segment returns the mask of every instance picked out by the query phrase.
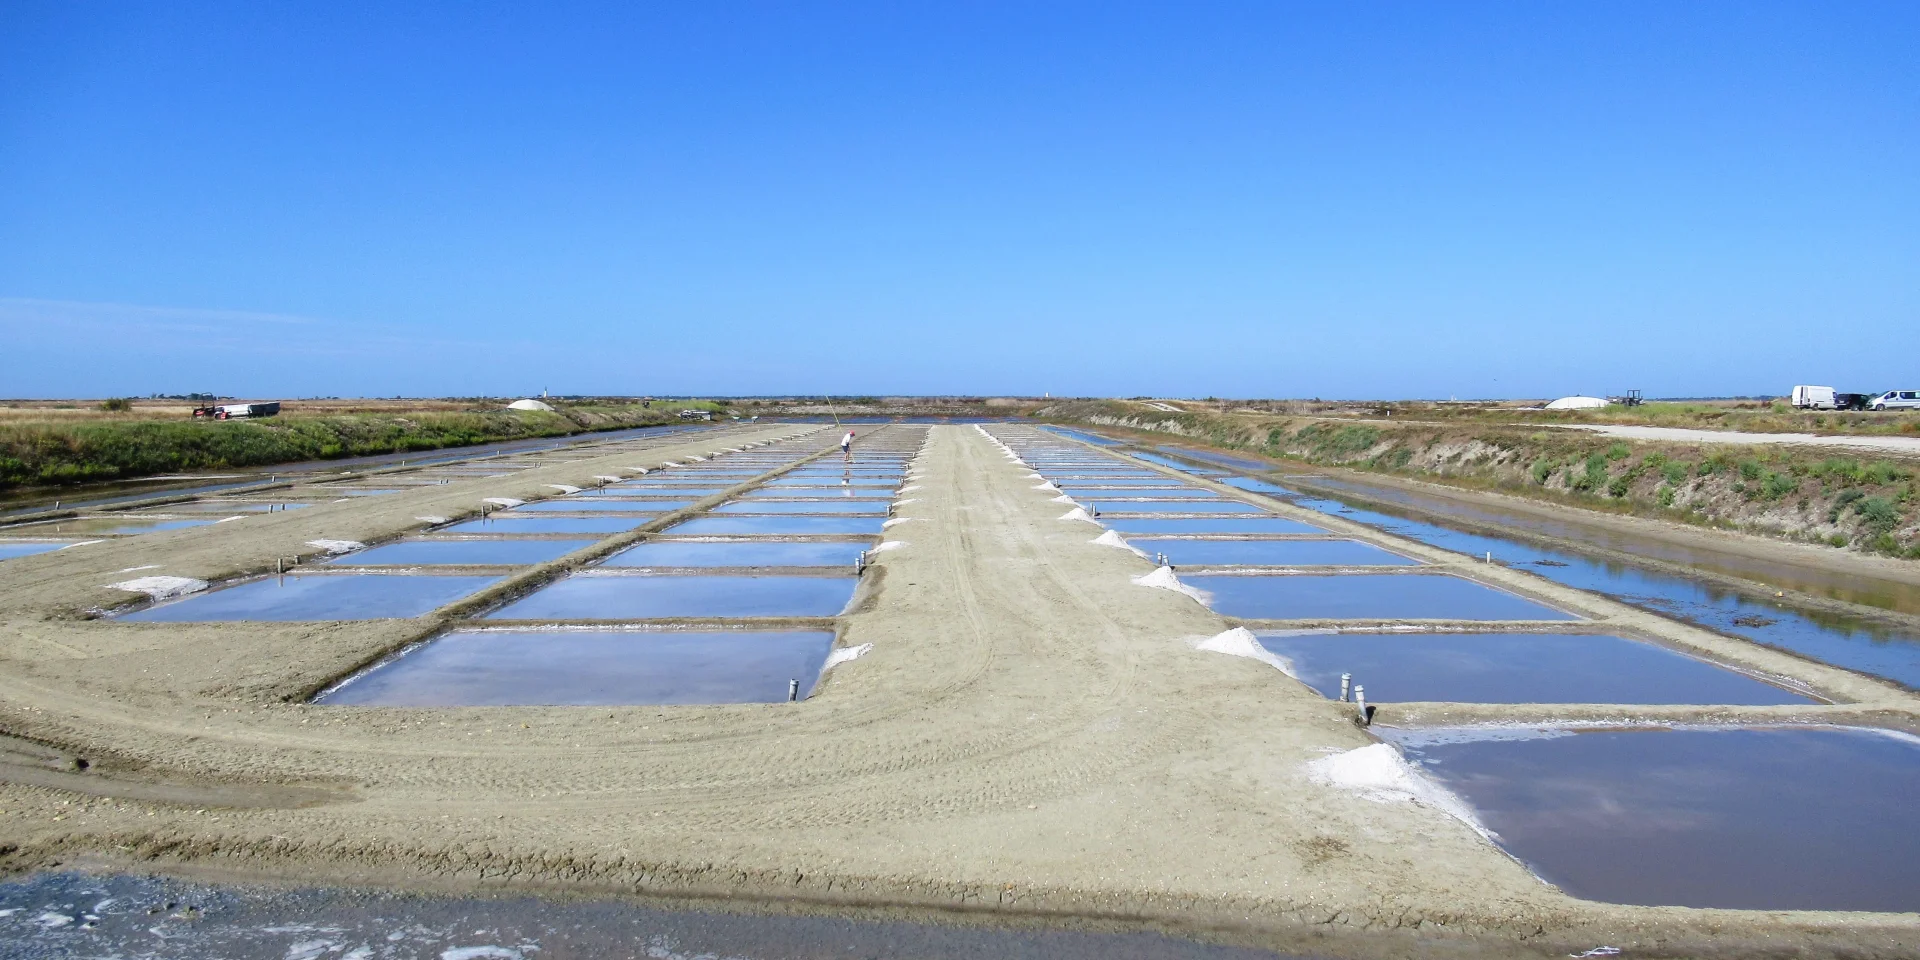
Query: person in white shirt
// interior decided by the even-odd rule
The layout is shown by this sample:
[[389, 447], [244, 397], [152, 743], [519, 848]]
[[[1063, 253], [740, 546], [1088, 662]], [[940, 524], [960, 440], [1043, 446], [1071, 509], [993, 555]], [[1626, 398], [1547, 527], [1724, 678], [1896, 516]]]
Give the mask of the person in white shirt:
[[843, 461], [850, 462], [851, 457], [851, 448], [855, 435], [854, 431], [849, 429], [842, 439], [840, 445], [843, 452]]

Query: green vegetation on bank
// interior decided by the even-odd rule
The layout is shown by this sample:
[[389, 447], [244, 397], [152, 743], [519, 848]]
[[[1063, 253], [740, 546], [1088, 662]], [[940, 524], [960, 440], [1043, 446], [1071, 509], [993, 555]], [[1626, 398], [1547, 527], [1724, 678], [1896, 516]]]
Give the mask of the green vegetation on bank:
[[1579, 431], [1531, 429], [1502, 424], [1454, 423], [1342, 423], [1336, 420], [1200, 411], [1163, 412], [1116, 401], [1072, 401], [1041, 408], [1034, 415], [1059, 422], [1153, 431], [1216, 447], [1295, 461], [1390, 473], [1615, 512], [1630, 512], [1893, 556], [1920, 558], [1920, 465], [1903, 460], [1838, 457], [1818, 448], [1608, 440]]
[[554, 413], [495, 410], [472, 412], [424, 412], [396, 415], [285, 416], [255, 421], [108, 420], [76, 423], [0, 424], [0, 489], [31, 485], [57, 485], [132, 478], [177, 472], [265, 466], [282, 463], [428, 450], [675, 422], [680, 404], [656, 404], [651, 408], [636, 406], [567, 406]]

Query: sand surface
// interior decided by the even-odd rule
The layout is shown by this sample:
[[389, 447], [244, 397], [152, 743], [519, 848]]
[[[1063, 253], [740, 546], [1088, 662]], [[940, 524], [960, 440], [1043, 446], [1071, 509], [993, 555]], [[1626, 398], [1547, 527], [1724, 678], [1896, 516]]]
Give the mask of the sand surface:
[[[411, 887], [716, 897], [833, 909], [878, 907], [1008, 917], [1139, 922], [1220, 940], [1349, 956], [1558, 956], [1604, 944], [1637, 946], [1639, 956], [1749, 956], [1758, 948], [1895, 957], [1920, 952], [1920, 916], [1626, 908], [1574, 900], [1540, 881], [1468, 825], [1433, 804], [1374, 802], [1310, 777], [1310, 762], [1377, 742], [1349, 713], [1260, 661], [1193, 648], [1234, 625], [1183, 594], [1133, 584], [1154, 566], [1130, 552], [1091, 542], [1098, 527], [1059, 519], [1062, 508], [978, 429], [939, 425], [915, 465], [913, 500], [887, 535], [907, 545], [878, 554], [837, 642], [871, 651], [834, 669], [805, 703], [710, 707], [384, 709], [312, 707], [303, 698], [360, 665], [440, 628], [438, 619], [331, 623], [135, 624], [83, 618], [84, 611], [122, 598], [104, 587], [131, 569], [211, 580], [264, 568], [314, 538], [378, 541], [417, 526], [416, 515], [454, 516], [487, 496], [542, 497], [551, 483], [585, 485], [634, 457], [585, 458], [536, 470], [30, 557], [0, 566], [0, 730], [0, 861], [17, 870], [88, 856], [128, 864]], [[1724, 713], [1729, 716], [1877, 717], [1911, 725], [1919, 700], [1890, 686], [1683, 626], [1498, 566], [1472, 575], [1627, 628], [1810, 683], [1839, 705]], [[1399, 706], [1399, 719], [1534, 719], [1538, 708]], [[1321, 524], [1468, 572], [1469, 560], [1317, 516]], [[698, 454], [718, 444], [711, 433], [649, 459]], [[727, 434], [728, 442], [783, 432], [771, 425]], [[1698, 720], [1698, 707], [1644, 713]]]

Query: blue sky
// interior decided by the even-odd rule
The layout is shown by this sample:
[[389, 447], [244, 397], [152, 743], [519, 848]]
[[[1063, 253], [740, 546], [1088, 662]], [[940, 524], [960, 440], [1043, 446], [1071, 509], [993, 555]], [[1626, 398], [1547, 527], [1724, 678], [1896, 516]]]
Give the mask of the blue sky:
[[249, 396], [571, 393], [978, 393], [1385, 398], [1785, 392], [1796, 381], [1865, 389], [1920, 385], [1920, 3], [1894, 3], [598, 4], [0, 3], [0, 396], [95, 396], [207, 390]]

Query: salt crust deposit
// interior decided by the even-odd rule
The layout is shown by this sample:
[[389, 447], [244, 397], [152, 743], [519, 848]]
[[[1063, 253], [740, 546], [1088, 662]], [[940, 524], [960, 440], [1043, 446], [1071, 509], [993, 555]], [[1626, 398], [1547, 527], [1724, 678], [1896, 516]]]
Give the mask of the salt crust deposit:
[[1130, 578], [1133, 585], [1170, 590], [1182, 593], [1205, 605], [1210, 598], [1207, 593], [1182, 583], [1171, 567], [1162, 566], [1150, 573]]
[[242, 519], [244, 518], [240, 516], [235, 516], [231, 517], [228, 517], [215, 521], [216, 524], [229, 522]]
[[1058, 491], [1059, 489], [1056, 485], [1049, 481], [1043, 481], [1043, 482], [1031, 488], [1037, 490]]
[[887, 529], [899, 524], [907, 522], [917, 518], [892, 518], [883, 522], [882, 529]]
[[417, 516], [415, 519], [431, 525], [445, 524], [450, 519], [442, 516], [425, 515], [427, 516]]
[[1083, 508], [1076, 507], [1057, 518], [1064, 521], [1080, 520], [1099, 525]]
[[651, 472], [649, 468], [643, 467], [631, 467], [625, 469], [644, 475]]
[[901, 488], [899, 492], [903, 494], [914, 492], [922, 488], [919, 484], [910, 484]]
[[340, 555], [363, 549], [365, 544], [357, 541], [320, 539], [320, 540], [307, 541], [307, 545], [317, 547], [332, 555]]
[[171, 576], [148, 576], [108, 585], [108, 588], [146, 594], [155, 600], [162, 600], [199, 592], [207, 589], [209, 585], [206, 581], [190, 578]]
[[1062, 495], [1051, 499], [1050, 502], [1078, 505], [1077, 502], [1069, 495], [1062, 494]]
[[564, 494], [573, 494], [581, 492], [582, 488], [566, 484], [545, 484], [549, 487], [560, 491]]
[[838, 648], [831, 651], [821, 670], [823, 674], [839, 664], [857, 659], [870, 651], [874, 645], [870, 643], [865, 643], [857, 646]]
[[526, 502], [515, 498], [505, 497], [489, 497], [483, 499], [483, 502], [507, 508], [517, 507], [522, 505]]
[[889, 540], [881, 543], [870, 549], [869, 553], [880, 553], [905, 547], [909, 544], [903, 541]]
[[1209, 638], [1193, 637], [1186, 640], [1196, 651], [1213, 652], [1256, 660], [1274, 667], [1291, 677], [1297, 678], [1290, 661], [1273, 653], [1258, 642], [1257, 636], [1245, 628], [1235, 628]]
[[1144, 552], [1134, 547], [1123, 538], [1118, 531], [1110, 530], [1089, 541], [1089, 543], [1106, 546], [1115, 547], [1127, 550], [1143, 558], [1147, 557]]
[[1435, 809], [1455, 817], [1489, 839], [1495, 837], [1477, 819], [1467, 805], [1445, 788], [1427, 778], [1406, 761], [1398, 749], [1387, 743], [1377, 743], [1307, 762], [1303, 767], [1310, 781], [1354, 792], [1363, 799], [1379, 803], [1410, 803]]

